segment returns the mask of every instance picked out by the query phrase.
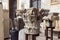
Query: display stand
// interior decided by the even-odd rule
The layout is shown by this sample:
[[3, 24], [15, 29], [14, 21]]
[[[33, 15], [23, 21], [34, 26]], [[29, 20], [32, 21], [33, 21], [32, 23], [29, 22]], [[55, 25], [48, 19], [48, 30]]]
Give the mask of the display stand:
[[[53, 29], [56, 27], [46, 27], [46, 40], [50, 39], [53, 40]], [[51, 37], [48, 36], [48, 32], [50, 28], [51, 30], [50, 29], [51, 34]]]
[[39, 34], [35, 35], [37, 34], [26, 34], [25, 36], [26, 38], [24, 39], [29, 40], [36, 40], [36, 36], [40, 35]]
[[60, 39], [60, 30], [58, 33], [58, 39]]

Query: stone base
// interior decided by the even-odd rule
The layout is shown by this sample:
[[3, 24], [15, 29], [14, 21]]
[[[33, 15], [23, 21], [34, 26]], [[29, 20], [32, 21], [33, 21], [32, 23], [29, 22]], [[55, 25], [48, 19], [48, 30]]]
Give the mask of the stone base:
[[26, 32], [24, 33], [29, 34], [33, 34], [31, 35], [39, 34], [40, 31], [37, 29], [30, 29], [32, 30], [26, 29]]

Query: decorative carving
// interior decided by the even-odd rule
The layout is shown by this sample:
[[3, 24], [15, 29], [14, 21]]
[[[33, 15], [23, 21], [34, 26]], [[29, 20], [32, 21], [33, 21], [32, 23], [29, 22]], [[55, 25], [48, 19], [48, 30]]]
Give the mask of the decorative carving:
[[[48, 15], [49, 10], [44, 9], [40, 9], [40, 12], [39, 9], [35, 8], [31, 8], [29, 9], [25, 10], [27, 11], [23, 10], [19, 12], [22, 14], [23, 21], [24, 19], [25, 26], [23, 26], [27, 29], [26, 33], [29, 34], [39, 34], [40, 24], [41, 21], [44, 16]], [[24, 13], [24, 11], [25, 11], [25, 12]]]

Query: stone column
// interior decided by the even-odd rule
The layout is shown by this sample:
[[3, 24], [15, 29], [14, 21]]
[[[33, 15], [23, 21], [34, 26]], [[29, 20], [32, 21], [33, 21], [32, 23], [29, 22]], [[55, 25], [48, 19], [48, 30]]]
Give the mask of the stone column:
[[9, 10], [3, 10], [4, 15], [3, 13], [4, 23], [4, 38], [8, 38], [9, 36]]
[[2, 3], [0, 1], [0, 40], [4, 40], [4, 30], [3, 19], [3, 12], [2, 7]]

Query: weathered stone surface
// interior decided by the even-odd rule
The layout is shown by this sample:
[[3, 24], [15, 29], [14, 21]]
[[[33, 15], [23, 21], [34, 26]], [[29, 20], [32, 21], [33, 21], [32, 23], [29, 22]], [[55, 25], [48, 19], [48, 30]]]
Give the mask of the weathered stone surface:
[[49, 10], [44, 9], [40, 9], [40, 10], [36, 8], [30, 8], [25, 10], [27, 11], [25, 13], [23, 9], [22, 12], [20, 10], [20, 14], [22, 14], [22, 17], [24, 21], [25, 25], [24, 27], [28, 30], [27, 31], [26, 33], [31, 34], [38, 34], [39, 33], [40, 23], [43, 17], [47, 15], [48, 15]]
[[39, 33], [39, 29], [37, 19], [38, 13], [37, 15], [38, 9], [34, 8], [31, 8], [27, 10], [26, 13], [23, 13], [23, 19], [25, 24], [25, 28], [27, 28], [27, 32], [25, 33], [30, 34], [38, 34]]
[[9, 36], [9, 11], [7, 10], [3, 10], [4, 15], [3, 13], [4, 22], [3, 20], [4, 26], [4, 38], [8, 38]]
[[4, 40], [4, 31], [3, 20], [3, 15], [2, 4], [0, 4], [0, 40]]

